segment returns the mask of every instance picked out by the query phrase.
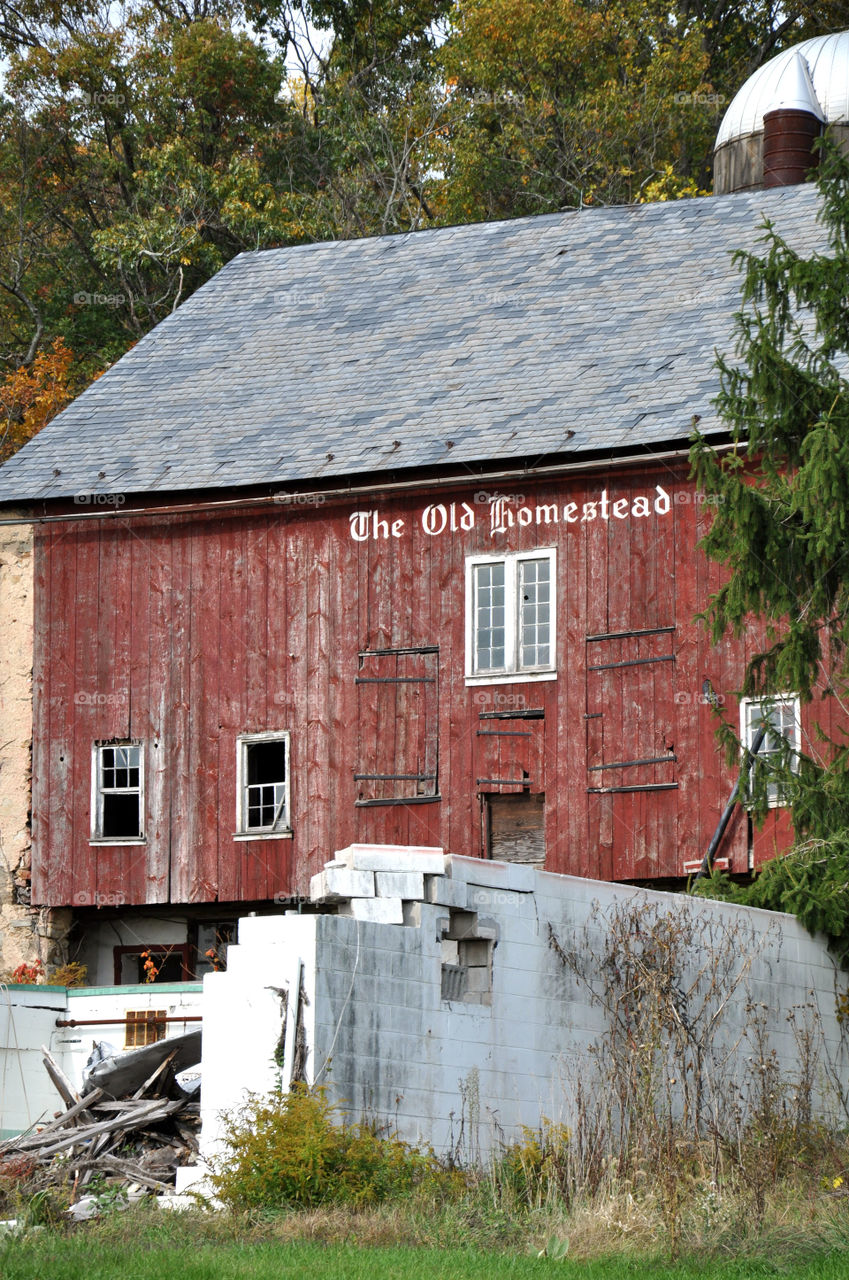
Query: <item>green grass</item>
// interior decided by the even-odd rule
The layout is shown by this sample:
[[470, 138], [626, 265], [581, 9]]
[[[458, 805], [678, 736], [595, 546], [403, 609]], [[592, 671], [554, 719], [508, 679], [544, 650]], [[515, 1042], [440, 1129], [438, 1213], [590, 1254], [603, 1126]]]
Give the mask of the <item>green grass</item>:
[[168, 1240], [158, 1246], [151, 1234], [136, 1243], [108, 1243], [86, 1229], [67, 1236], [44, 1231], [31, 1237], [0, 1244], [0, 1274], [4, 1280], [140, 1280], [338, 1280], [502, 1280], [521, 1280], [556, 1275], [562, 1280], [763, 1280], [768, 1277], [782, 1277], [786, 1280], [845, 1280], [849, 1273], [849, 1252], [833, 1252], [797, 1265], [774, 1263], [767, 1260], [651, 1262], [621, 1258], [562, 1262], [520, 1254], [484, 1252], [474, 1249], [366, 1248], [352, 1244], [223, 1241], [213, 1245], [180, 1245]]

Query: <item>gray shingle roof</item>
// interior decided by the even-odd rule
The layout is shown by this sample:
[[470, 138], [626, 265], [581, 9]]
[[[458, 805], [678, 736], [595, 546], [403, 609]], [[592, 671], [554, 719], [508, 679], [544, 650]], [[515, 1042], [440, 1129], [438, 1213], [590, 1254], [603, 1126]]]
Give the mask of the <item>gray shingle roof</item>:
[[130, 493], [311, 481], [381, 470], [623, 448], [687, 438], [694, 413], [706, 432], [721, 428], [710, 402], [717, 389], [713, 349], [730, 347], [732, 315], [739, 305], [739, 279], [729, 252], [753, 244], [766, 214], [798, 249], [825, 248], [815, 187], [805, 186], [668, 203], [574, 212], [365, 240], [325, 243], [240, 255], [182, 305], [0, 469], [0, 501], [69, 496], [75, 493]]

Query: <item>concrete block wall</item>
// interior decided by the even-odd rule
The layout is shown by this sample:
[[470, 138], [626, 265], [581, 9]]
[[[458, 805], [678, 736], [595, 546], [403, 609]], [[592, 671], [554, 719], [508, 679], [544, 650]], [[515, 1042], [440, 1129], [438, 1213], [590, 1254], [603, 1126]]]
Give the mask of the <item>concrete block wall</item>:
[[441, 850], [354, 845], [338, 854], [313, 883], [314, 915], [285, 914], [240, 922], [238, 947], [231, 947], [227, 973], [207, 976], [204, 987], [204, 1147], [217, 1144], [220, 1112], [237, 1106], [247, 1087], [259, 1093], [289, 1082], [274, 1055], [280, 1032], [279, 988], [294, 989], [296, 964], [302, 964], [309, 1005], [309, 1080], [329, 1085], [332, 1096], [355, 1116], [366, 1114], [386, 1121], [405, 1138], [473, 1158], [545, 1118], [568, 1122], [576, 1082], [589, 1078], [590, 1050], [606, 1030], [605, 1016], [586, 983], [565, 967], [551, 944], [550, 933], [581, 957], [589, 982], [605, 949], [610, 917], [635, 901], [723, 944], [725, 954], [682, 950], [681, 987], [693, 991], [716, 964], [734, 988], [713, 1048], [728, 1080], [735, 1080], [735, 1055], [751, 1055], [752, 1000], [784, 1069], [794, 1071], [797, 1053], [787, 1013], [815, 1003], [822, 1040], [818, 1079], [821, 1110], [831, 1105], [825, 1063], [846, 1078], [846, 1045], [835, 1015], [836, 969], [822, 940], [811, 937], [795, 918], [665, 893], [555, 875], [522, 865], [443, 856]]

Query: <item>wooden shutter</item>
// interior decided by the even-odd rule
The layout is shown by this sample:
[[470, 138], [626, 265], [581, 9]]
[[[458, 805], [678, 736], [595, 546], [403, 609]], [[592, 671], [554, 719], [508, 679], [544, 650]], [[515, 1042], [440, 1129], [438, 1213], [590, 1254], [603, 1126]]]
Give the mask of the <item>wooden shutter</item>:
[[425, 647], [362, 651], [359, 656], [359, 670], [356, 680], [358, 695], [358, 766], [355, 772], [358, 805], [408, 803], [434, 797], [438, 792], [438, 647]]
[[612, 879], [629, 879], [652, 874], [657, 859], [668, 854], [669, 842], [675, 839], [676, 806], [673, 794], [678, 787], [673, 735], [674, 675], [674, 626], [587, 636], [586, 654], [587, 790], [590, 796], [588, 836], [591, 846], [599, 850], [603, 869], [605, 849], [611, 858], [606, 873]]

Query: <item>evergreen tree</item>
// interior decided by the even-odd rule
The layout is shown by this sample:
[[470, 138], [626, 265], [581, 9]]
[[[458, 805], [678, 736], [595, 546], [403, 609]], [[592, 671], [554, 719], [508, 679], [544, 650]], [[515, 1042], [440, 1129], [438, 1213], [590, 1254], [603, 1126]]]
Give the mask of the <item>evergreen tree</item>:
[[[732, 449], [719, 454], [697, 433], [690, 455], [696, 480], [715, 503], [715, 518], [702, 546], [707, 555], [728, 567], [728, 577], [703, 614], [715, 641], [729, 631], [741, 636], [754, 615], [764, 623], [765, 642], [746, 667], [740, 694], [762, 698], [794, 691], [807, 703], [837, 699], [843, 711], [849, 708], [849, 262], [849, 161], [825, 140], [817, 182], [821, 199], [822, 250], [804, 258], [766, 221], [760, 251], [735, 255], [743, 276], [742, 307], [735, 320], [738, 363], [719, 357], [720, 391], [716, 401], [732, 440]], [[753, 771], [752, 808], [757, 820], [767, 808], [766, 782], [777, 780], [792, 811], [796, 840], [790, 855], [771, 864], [754, 885], [740, 889], [719, 876], [706, 891], [797, 914], [811, 929], [824, 929], [846, 955], [849, 948], [849, 743], [819, 732], [817, 741], [805, 741], [795, 757], [787, 748]], [[741, 747], [730, 723], [719, 730], [731, 755]]]

